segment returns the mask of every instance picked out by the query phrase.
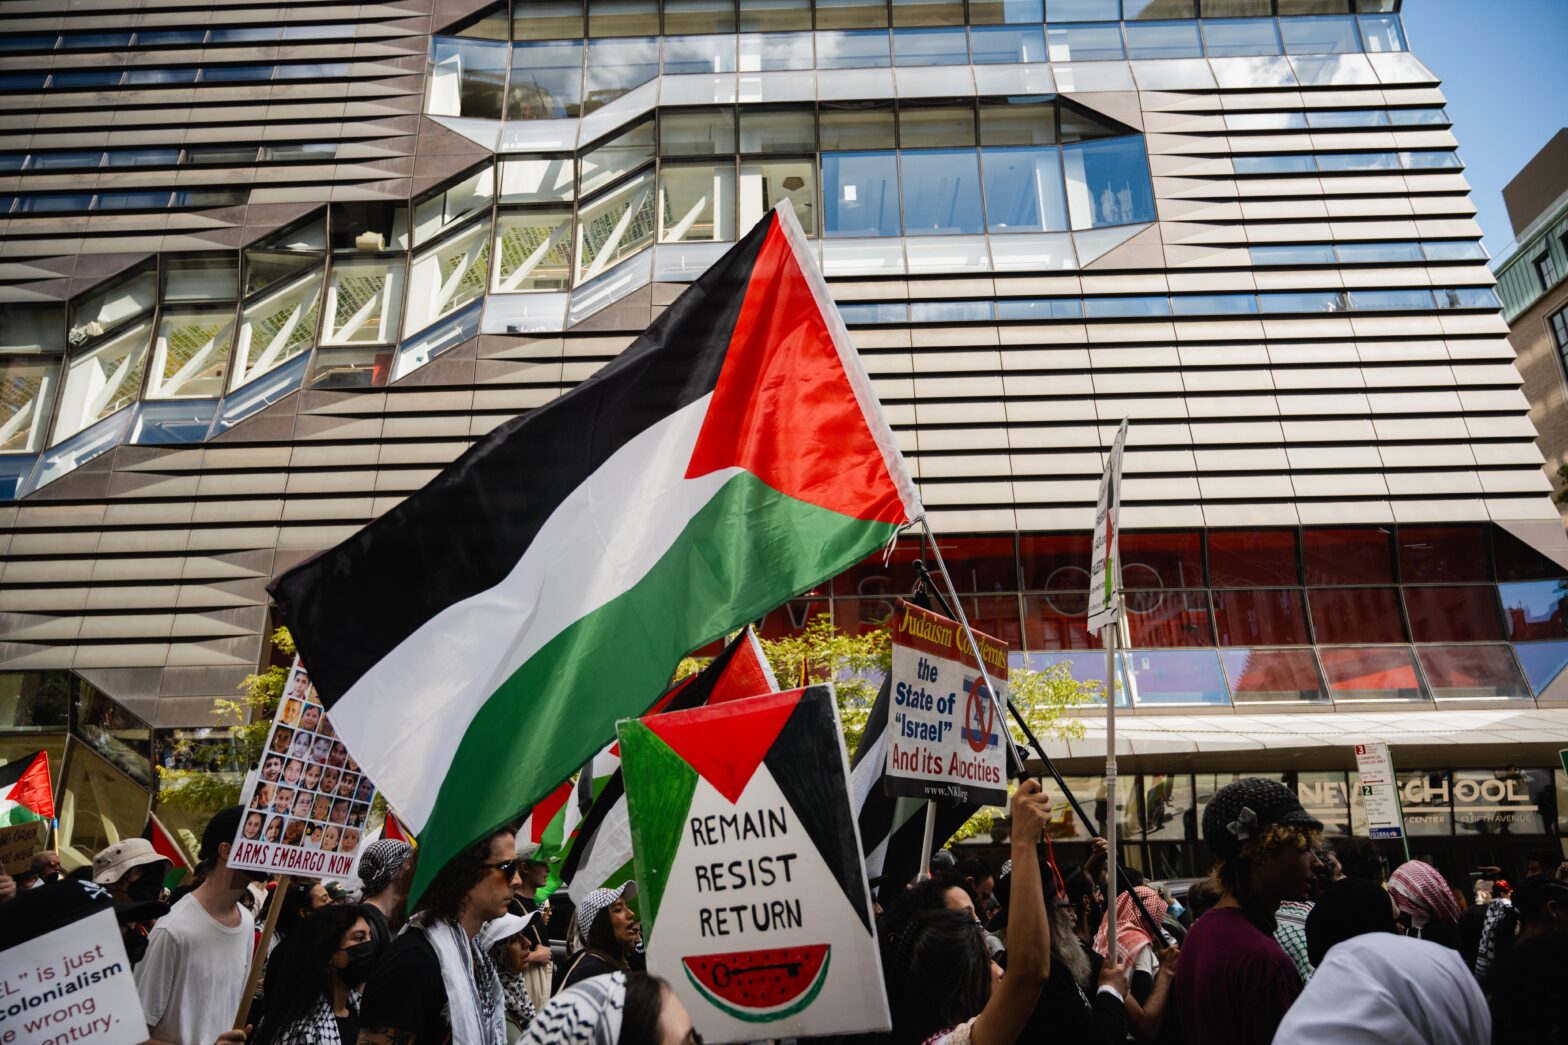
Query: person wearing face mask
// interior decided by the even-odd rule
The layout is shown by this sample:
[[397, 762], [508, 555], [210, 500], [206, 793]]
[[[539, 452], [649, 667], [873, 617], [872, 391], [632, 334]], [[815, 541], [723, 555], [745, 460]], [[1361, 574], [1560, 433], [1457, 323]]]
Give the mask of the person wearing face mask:
[[358, 1038], [358, 1012], [360, 991], [379, 958], [379, 950], [363, 912], [355, 906], [336, 905], [319, 908], [303, 919], [274, 953], [266, 971], [264, 994], [267, 1006], [251, 1038], [252, 1045], [352, 1045]]
[[136, 920], [123, 923], [123, 938], [129, 960], [133, 967], [141, 961], [146, 952], [148, 936], [157, 917], [168, 912], [168, 907], [160, 903], [163, 881], [171, 862], [157, 853], [149, 840], [139, 838], [126, 838], [108, 847], [94, 856], [92, 864], [93, 883], [103, 886], [111, 895], [116, 905], [147, 905], [136, 913]]

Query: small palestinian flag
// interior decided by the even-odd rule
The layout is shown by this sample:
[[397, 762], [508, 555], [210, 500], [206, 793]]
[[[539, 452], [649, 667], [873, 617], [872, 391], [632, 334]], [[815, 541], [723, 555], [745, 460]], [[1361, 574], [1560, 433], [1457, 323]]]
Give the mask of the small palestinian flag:
[[142, 833], [142, 837], [151, 843], [155, 852], [170, 861], [170, 868], [165, 877], [164, 883], [166, 887], [173, 889], [193, 867], [190, 857], [184, 847], [155, 814], [149, 813], [148, 821]]
[[[633, 853], [622, 773], [617, 759], [617, 769], [602, 787], [590, 811], [579, 826], [558, 876], [569, 883], [569, 894], [578, 905], [595, 888], [616, 886], [633, 877]], [[754, 631], [749, 626], [699, 673], [686, 678], [668, 691], [649, 713], [658, 714], [720, 704], [735, 699], [775, 692], [779, 689]]]
[[395, 813], [388, 809], [382, 829], [382, 838], [407, 842], [412, 845], [416, 844], [415, 839]]
[[831, 686], [812, 687], [621, 722], [619, 732], [649, 972], [664, 977], [686, 1005], [706, 1039], [718, 1042], [802, 1037], [887, 1029], [888, 1013], [867, 885], [847, 786], [848, 768]]
[[679, 659], [865, 558], [923, 513], [896, 442], [792, 211], [782, 204], [694, 283], [617, 359], [558, 400], [495, 429], [419, 491], [340, 545], [285, 573], [270, 587], [340, 738], [419, 837], [423, 851], [413, 888], [415, 897], [456, 851], [540, 801], [613, 738], [615, 721], [646, 712], [664, 689]]
[[32, 755], [0, 766], [0, 824], [16, 825], [39, 820], [52, 820], [56, 815], [54, 804], [49, 763], [46, 750], [41, 750]]

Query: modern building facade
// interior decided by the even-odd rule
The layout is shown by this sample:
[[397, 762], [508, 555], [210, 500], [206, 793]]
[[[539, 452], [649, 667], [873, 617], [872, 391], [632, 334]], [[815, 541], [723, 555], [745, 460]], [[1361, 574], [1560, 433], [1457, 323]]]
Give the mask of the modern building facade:
[[[1105, 661], [1083, 624], [1095, 486], [1118, 421], [1132, 418], [1123, 514], [1129, 630], [1120, 672], [1131, 858], [1165, 875], [1199, 868], [1194, 824], [1208, 793], [1236, 772], [1286, 773], [1338, 831], [1354, 825], [1351, 743], [1390, 739], [1425, 846], [1456, 877], [1468, 862], [1558, 840], [1568, 800], [1555, 749], [1568, 746], [1568, 621], [1559, 605], [1568, 558], [1437, 76], [1408, 49], [1396, 0], [521, 0], [401, 0], [388, 4], [60, 5], [40, 0], [0, 11], [0, 222], [0, 465], [9, 499], [0, 508], [0, 670], [17, 709], [6, 744], [65, 743], [66, 777], [87, 765], [127, 791], [212, 726], [211, 708], [266, 656], [268, 579], [376, 518], [499, 422], [550, 400], [605, 364], [764, 211], [786, 197], [801, 217], [901, 440], [974, 619], [1035, 665], [1066, 659], [1086, 679]], [[777, 634], [825, 611], [847, 628], [875, 626], [910, 583], [916, 541], [778, 609], [763, 624]], [[75, 859], [147, 807], [138, 791], [115, 809], [99, 798], [65, 839]], [[1067, 772], [1097, 774], [1104, 754], [1091, 710], [1085, 738], [1055, 745]]]

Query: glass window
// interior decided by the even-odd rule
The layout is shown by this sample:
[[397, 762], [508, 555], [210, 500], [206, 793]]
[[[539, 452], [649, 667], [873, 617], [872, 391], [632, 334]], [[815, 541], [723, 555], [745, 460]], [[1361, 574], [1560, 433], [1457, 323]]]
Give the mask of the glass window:
[[50, 412], [60, 373], [59, 360], [45, 360], [12, 358], [0, 361], [0, 453], [35, 452], [42, 449], [50, 418]]
[[589, 0], [588, 7], [589, 36], [596, 37], [654, 36], [660, 32], [658, 8], [656, 0]]
[[890, 151], [826, 153], [822, 155], [824, 209], [824, 234], [829, 237], [858, 236], [898, 236], [901, 232], [898, 210], [898, 169], [896, 155]]
[[659, 138], [659, 152], [665, 156], [708, 156], [735, 153], [735, 113], [733, 109], [718, 109], [663, 113], [660, 119]]
[[584, 32], [584, 13], [582, 0], [513, 0], [511, 36], [515, 40], [546, 40], [572, 38], [580, 38]]
[[887, 4], [882, 0], [815, 0], [816, 22], [817, 29], [845, 29], [886, 27], [888, 23]]
[[808, 32], [741, 35], [739, 39], [739, 64], [742, 72], [811, 70], [815, 65], [813, 34]]
[[[1224, 787], [1238, 780], [1249, 777], [1259, 777], [1284, 783], [1284, 774], [1275, 772], [1255, 772], [1249, 771], [1234, 773], [1199, 773], [1195, 775], [1195, 824], [1200, 825], [1206, 808], [1216, 793]], [[1206, 8], [1214, 0], [1209, 0], [1205, 4]]]
[[394, 361], [394, 351], [388, 348], [365, 349], [326, 348], [317, 350], [311, 364], [312, 368], [309, 384], [312, 388], [341, 389], [375, 387], [385, 385], [391, 373]]
[[15, 214], [39, 213], [53, 213], [88, 210], [94, 198], [91, 194], [58, 194], [52, 195], [16, 196]]
[[64, 345], [64, 305], [29, 305], [0, 303], [0, 351], [33, 353], [62, 351]]
[[414, 202], [414, 242], [417, 247], [480, 210], [488, 211], [494, 197], [494, 167], [487, 165], [455, 184], [428, 194]]
[[502, 160], [500, 198], [501, 203], [550, 203], [570, 201], [573, 197], [573, 165], [570, 157], [566, 155]]
[[1457, 833], [1515, 837], [1521, 835], [1545, 835], [1548, 831], [1547, 813], [1553, 808], [1553, 770], [1506, 768], [1502, 769], [1458, 770], [1453, 771], [1453, 818]]
[[977, 149], [904, 149], [902, 156], [904, 211], [904, 225], [909, 235], [939, 235], [984, 232]]
[[1399, 18], [1392, 15], [1362, 15], [1358, 19], [1362, 36], [1365, 42], [1365, 49], [1369, 52], [1390, 52], [1407, 50]]
[[[1400, 805], [1406, 833], [1411, 836], [1447, 836], [1452, 833], [1451, 788], [1448, 772], [1444, 771], [1416, 771], [1412, 772], [1396, 772], [1396, 782], [1400, 792]], [[1357, 788], [1352, 788], [1352, 821], [1353, 833], [1366, 835], [1367, 827], [1364, 804]]]
[[1312, 156], [1307, 154], [1291, 155], [1285, 154], [1254, 156], [1233, 156], [1232, 161], [1234, 172], [1239, 175], [1268, 174], [1309, 173], [1316, 171], [1317, 167]]
[[1480, 287], [1458, 288], [1440, 289], [1433, 292], [1437, 307], [1441, 309], [1482, 309], [1495, 310], [1501, 307], [1492, 288]]
[[707, 164], [696, 165], [665, 163], [660, 167], [659, 242], [706, 241], [729, 241], [735, 239], [735, 165], [731, 160], [719, 165]]
[[1130, 23], [1125, 26], [1127, 52], [1130, 59], [1159, 59], [1203, 57], [1203, 49], [1197, 21], [1187, 22], [1160, 22]]
[[1279, 22], [1281, 34], [1287, 54], [1349, 53], [1361, 50], [1354, 17], [1340, 16], [1282, 18]]
[[1347, 243], [1337, 244], [1335, 248], [1338, 259], [1341, 263], [1392, 263], [1419, 262], [1423, 260], [1419, 244], [1415, 243]]
[[1568, 642], [1562, 641], [1547, 642], [1514, 643], [1513, 649], [1536, 695], [1543, 696], [1547, 688], [1568, 665]]
[[404, 264], [400, 258], [372, 258], [358, 259], [340, 258], [333, 261], [321, 343], [328, 345], [382, 344], [396, 341], [403, 296]]
[[80, 344], [87, 339], [100, 335], [117, 324], [151, 310], [156, 300], [157, 280], [155, 271], [149, 267], [90, 292], [77, 302], [73, 310], [73, 325], [67, 339], [74, 345]]
[[1004, 320], [1078, 319], [1082, 317], [1082, 300], [1077, 298], [1055, 299], [1005, 299], [997, 301], [997, 319]]
[[350, 65], [346, 62], [320, 62], [316, 63], [285, 63], [277, 66], [274, 75], [277, 80], [332, 79], [346, 78], [349, 74]]
[[910, 303], [910, 322], [918, 323], [988, 322], [994, 318], [994, 302], [987, 300], [975, 301], [947, 300], [942, 301]]
[[580, 157], [579, 194], [587, 195], [651, 161], [654, 154], [654, 124], [650, 118], [585, 153]]
[[1174, 295], [1171, 299], [1174, 314], [1182, 316], [1225, 315], [1252, 314], [1258, 311], [1255, 296], [1251, 294], [1188, 294], [1184, 295]]
[[[72, 679], [66, 672], [11, 672], [0, 675], [0, 727], [8, 734], [58, 730], [62, 732], [67, 728]], [[0, 765], [8, 764], [21, 755], [30, 755], [41, 746], [48, 747], [52, 767], [60, 765], [60, 750], [41, 738], [14, 738], [19, 745], [31, 743], [31, 747], [18, 752], [10, 748], [0, 748]]]
[[[737, 43], [735, 36], [666, 36], [663, 41], [663, 71], [667, 74], [716, 74], [736, 71]], [[669, 16], [668, 9], [665, 16], [668, 22]]]
[[[150, 777], [143, 783], [126, 776], [87, 744], [73, 737], [68, 745], [57, 807], [58, 820], [57, 847], [62, 860], [70, 868], [90, 865], [95, 854], [125, 838], [139, 837], [146, 824], [150, 803]], [[147, 744], [150, 749], [149, 730]]]
[[1399, 311], [1430, 310], [1433, 306], [1431, 292], [1424, 290], [1355, 290], [1348, 294], [1350, 306], [1353, 311]]
[[1048, 61], [1043, 29], [1038, 26], [977, 26], [970, 30], [971, 61], [975, 64], [1035, 63]]
[[57, 415], [54, 442], [58, 442], [85, 429], [120, 409], [135, 402], [140, 397], [152, 329], [151, 324], [144, 322], [108, 339], [88, 352], [76, 355], [70, 361]]
[[52, 74], [49, 86], [54, 89], [67, 89], [112, 86], [120, 83], [122, 71], [118, 69], [82, 69], [78, 70], [57, 71]]
[[1399, 527], [1398, 536], [1401, 580], [1405, 583], [1484, 582], [1491, 579], [1485, 528], [1481, 526], [1406, 526]]
[[899, 302], [843, 302], [836, 305], [846, 324], [852, 326], [869, 325], [900, 324], [909, 322], [909, 307], [907, 303]]
[[1099, 649], [1101, 645], [1099, 635], [1087, 630], [1088, 593], [1080, 591], [1054, 591], [1048, 594], [1024, 596], [1025, 628], [1025, 640], [1030, 650], [1058, 650]]
[[143, 67], [125, 69], [124, 83], [128, 86], [149, 85], [185, 84], [197, 82], [198, 68], [191, 67], [156, 68]]
[[1227, 129], [1234, 131], [1262, 131], [1303, 129], [1307, 128], [1307, 118], [1304, 112], [1266, 112], [1262, 113], [1226, 113], [1225, 118]]
[[1221, 649], [1220, 656], [1236, 704], [1255, 702], [1318, 702], [1330, 699], [1310, 649], [1240, 649]]
[[745, 153], [790, 153], [813, 152], [816, 147], [816, 123], [814, 115], [810, 110], [761, 110], [747, 107], [740, 110], [740, 152]]
[[1140, 647], [1189, 647], [1214, 645], [1207, 591], [1136, 591], [1127, 593], [1125, 600], [1132, 645]]
[[1070, 144], [1062, 148], [1069, 210], [1074, 230], [1122, 224], [1154, 221], [1155, 213], [1148, 164], [1141, 137], [1132, 136]]
[[1349, 310], [1348, 295], [1342, 291], [1262, 293], [1257, 296], [1261, 312], [1268, 314], [1313, 313], [1328, 312], [1345, 312]]
[[1433, 696], [1438, 699], [1529, 699], [1531, 693], [1507, 645], [1416, 646], [1416, 651]]
[[1186, 649], [1182, 650], [1133, 650], [1119, 655], [1124, 681], [1136, 705], [1224, 705], [1229, 703], [1229, 695], [1216, 651], [1211, 649]]
[[1489, 585], [1476, 586], [1408, 587], [1403, 589], [1412, 636], [1415, 642], [1456, 642], [1499, 641], [1504, 637], [1498, 615], [1497, 597], [1494, 588]]
[[233, 253], [218, 256], [170, 257], [165, 259], [164, 266], [162, 300], [166, 303], [188, 303], [214, 301], [233, 301], [238, 295], [238, 279], [237, 258]]
[[1323, 153], [1316, 156], [1318, 170], [1325, 172], [1350, 172], [1398, 169], [1397, 156], [1392, 153]]
[[54, 152], [33, 153], [29, 170], [53, 170], [87, 168], [95, 168], [99, 165], [103, 154], [101, 149]]
[[229, 353], [232, 347], [235, 317], [231, 306], [220, 311], [164, 312], [159, 326], [147, 396], [151, 398], [216, 398], [222, 394]]
[[410, 335], [455, 312], [483, 295], [488, 277], [490, 250], [490, 232], [488, 221], [481, 221], [416, 256], [410, 270], [405, 331]]
[[981, 145], [992, 146], [1052, 145], [1056, 142], [1056, 106], [1048, 101], [1021, 99], [1004, 105], [984, 104], [980, 107]]
[[577, 283], [583, 283], [652, 243], [655, 230], [655, 199], [653, 174], [649, 170], [581, 207], [578, 218], [577, 245]]
[[1499, 581], [1513, 581], [1568, 577], [1568, 571], [1500, 527], [1492, 527], [1493, 551]]
[[587, 46], [583, 114], [589, 113], [622, 96], [635, 87], [652, 80], [659, 72], [659, 51], [657, 38], [591, 39]]
[[314, 344], [319, 315], [323, 274], [319, 269], [306, 277], [280, 287], [246, 306], [242, 315], [237, 345], [234, 353], [235, 363], [230, 388], [237, 388], [309, 350]]
[[956, 590], [962, 594], [1016, 591], [1018, 585], [1013, 536], [940, 537], [940, 549]]
[[572, 216], [570, 210], [532, 210], [520, 212], [503, 212], [499, 215], [496, 236], [496, 260], [493, 289], [497, 292], [528, 291], [560, 291], [569, 289], [571, 269], [571, 238]]
[[1327, 244], [1310, 244], [1253, 246], [1249, 249], [1254, 265], [1317, 265], [1334, 264], [1336, 259], [1334, 246]]
[[676, 34], [733, 33], [737, 30], [734, 0], [663, 0], [664, 27], [663, 31], [667, 38]]
[[812, 26], [811, 12], [808, 6], [791, 0], [739, 0], [739, 28], [741, 32], [774, 32], [790, 30], [810, 30]]
[[975, 139], [975, 114], [973, 108], [926, 108], [905, 106], [898, 114], [899, 140], [903, 149], [963, 146], [973, 146]]
[[1068, 223], [1058, 149], [1051, 147], [983, 148], [984, 187], [988, 230], [995, 233], [1066, 231]]
[[1324, 836], [1347, 835], [1351, 830], [1350, 796], [1345, 773], [1336, 771], [1324, 772], [1294, 772], [1285, 774], [1285, 784], [1295, 792], [1304, 809], [1313, 817], [1324, 823]]
[[137, 411], [134, 424], [126, 440], [141, 445], [174, 445], [203, 442], [208, 436], [212, 421], [218, 410], [218, 400], [213, 397], [166, 402], [144, 402]]
[[1139, 797], [1140, 824], [1143, 838], [1151, 840], [1185, 841], [1188, 837], [1188, 823], [1196, 824], [1192, 814], [1193, 798], [1191, 777], [1185, 773], [1173, 775], [1144, 773], [1141, 778], [1142, 793]]
[[740, 228], [750, 228], [781, 199], [789, 198], [808, 237], [817, 235], [816, 164], [809, 160], [785, 160], [764, 162], [742, 162], [740, 169], [739, 199], [740, 203]]
[[1121, 296], [1123, 297], [1084, 298], [1084, 315], [1089, 318], [1139, 318], [1171, 315], [1170, 300], [1163, 296]]
[[1046, 20], [1052, 22], [1085, 21], [1115, 21], [1121, 18], [1120, 0], [1047, 0], [1046, 9]]
[[1272, 530], [1207, 530], [1208, 559], [1211, 583], [1214, 587], [1241, 587], [1271, 585], [1293, 586], [1300, 583], [1296, 531], [1292, 529]]
[[1088, 591], [1090, 578], [1091, 538], [1087, 533], [1063, 533], [1059, 534], [1024, 534], [1020, 536], [1020, 561], [1025, 589], [1037, 591]]
[[1157, 19], [1192, 19], [1196, 17], [1195, 0], [1123, 0], [1123, 19], [1127, 21]]
[[820, 113], [821, 144], [823, 151], [850, 150], [858, 145], [870, 148], [892, 148], [895, 144], [894, 114], [889, 106], [881, 104], [858, 105], [852, 103], [841, 106], [824, 105]]
[[1197, 587], [1203, 584], [1201, 537], [1198, 531], [1124, 531], [1120, 538], [1120, 551], [1123, 559], [1122, 582], [1127, 590]]
[[583, 46], [580, 40], [549, 40], [533, 42], [520, 42], [513, 45], [511, 55], [512, 73], [508, 90], [507, 115], [509, 119], [529, 120], [577, 117], [581, 113]]
[[1381, 528], [1307, 528], [1303, 535], [1307, 585], [1342, 584], [1388, 584], [1394, 581], [1391, 531]]
[[1364, 647], [1319, 648], [1318, 653], [1324, 675], [1334, 699], [1338, 701], [1371, 700], [1427, 700], [1425, 689], [1418, 676], [1410, 648], [1402, 646]]
[[[427, 111], [433, 114], [500, 120], [502, 113], [502, 93], [506, 79], [507, 47], [504, 41], [451, 36], [436, 36], [431, 38], [431, 47]], [[204, 73], [203, 79], [210, 79], [209, 70]]]
[[1304, 645], [1309, 642], [1302, 593], [1295, 589], [1271, 589], [1267, 590], [1224, 590], [1214, 592], [1214, 610], [1218, 635], [1218, 644], [1222, 646], [1289, 645]]
[[964, 64], [969, 61], [966, 29], [961, 26], [950, 28], [904, 29], [895, 30], [893, 34], [893, 46], [896, 66], [918, 66]]
[[[243, 82], [264, 81], [272, 79], [274, 71], [273, 65], [248, 64], [240, 65], [205, 66], [200, 69], [199, 76], [202, 83], [226, 82]], [[499, 89], [500, 82], [496, 81], [495, 88]]]
[[969, 21], [971, 25], [985, 25], [1041, 23], [1044, 19], [1043, 0], [969, 0]]
[[313, 143], [289, 143], [262, 146], [260, 158], [262, 162], [290, 162], [333, 159], [337, 150], [337, 142], [315, 142]]
[[1389, 109], [1387, 115], [1394, 126], [1410, 126], [1449, 125], [1451, 121], [1445, 109]]
[[1308, 125], [1314, 129], [1330, 129], [1375, 127], [1388, 126], [1389, 120], [1385, 110], [1310, 110], [1305, 113]]
[[884, 67], [890, 64], [890, 38], [886, 31], [859, 31], [816, 32], [817, 66], [822, 69], [838, 69]]
[[165, 47], [201, 45], [204, 41], [205, 35], [204, 30], [144, 30], [136, 33], [135, 44], [139, 47]]
[[1364, 587], [1360, 588], [1329, 588], [1309, 589], [1308, 596], [1314, 632], [1318, 642], [1324, 644], [1345, 644], [1363, 642], [1401, 642], [1406, 640], [1397, 589], [1392, 588]]
[[891, 0], [893, 26], [898, 27], [963, 26], [965, 21], [963, 0]]
[[1555, 639], [1568, 637], [1568, 587], [1555, 580], [1504, 583], [1499, 585], [1504, 615], [1508, 623], [1510, 639], [1517, 640]]
[[[1206, 54], [1211, 57], [1273, 56], [1283, 54], [1277, 24], [1271, 19], [1221, 20], [1206, 18], [1201, 22]], [[1204, 3], [1205, 15], [1214, 7], [1213, 0]]]
[[1098, 25], [1057, 25], [1053, 23], [1047, 26], [1047, 38], [1049, 55], [1051, 62], [1074, 62], [1120, 60], [1125, 58], [1120, 26], [1116, 24]]

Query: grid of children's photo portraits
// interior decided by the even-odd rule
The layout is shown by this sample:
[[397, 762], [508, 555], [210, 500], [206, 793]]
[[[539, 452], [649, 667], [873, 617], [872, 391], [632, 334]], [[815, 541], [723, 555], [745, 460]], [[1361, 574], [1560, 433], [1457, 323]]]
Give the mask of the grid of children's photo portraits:
[[295, 846], [309, 850], [352, 854], [360, 843], [374, 793], [373, 783], [359, 768], [333, 730], [303, 668], [295, 664], [259, 768], [259, 779], [240, 832], [243, 840]]

